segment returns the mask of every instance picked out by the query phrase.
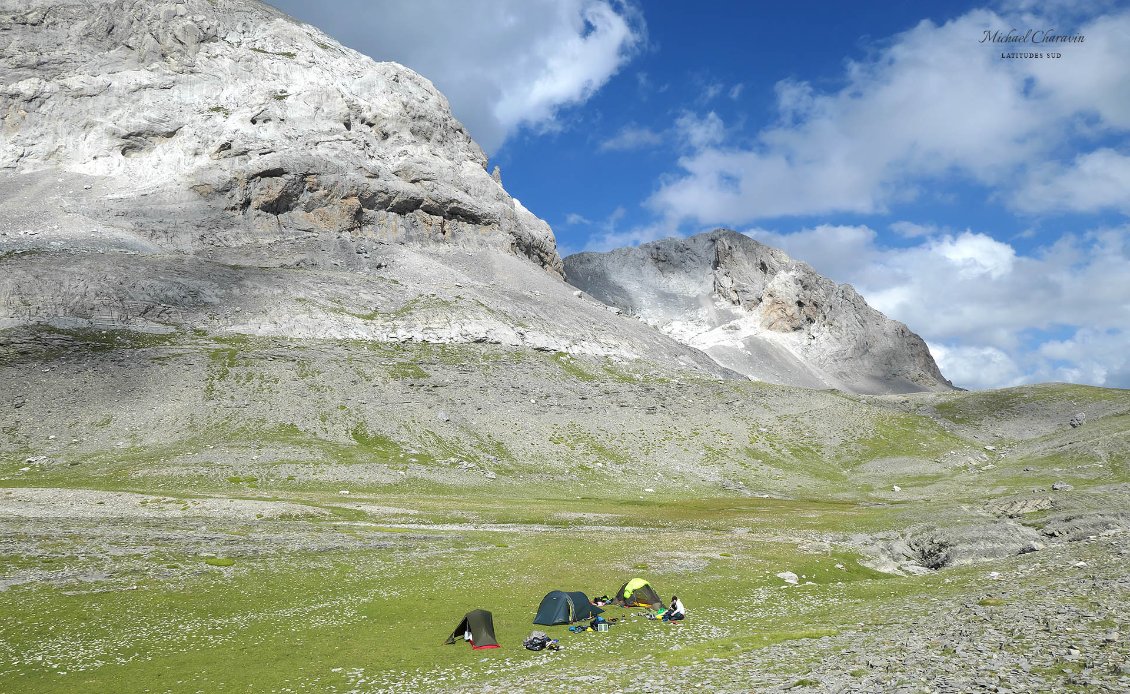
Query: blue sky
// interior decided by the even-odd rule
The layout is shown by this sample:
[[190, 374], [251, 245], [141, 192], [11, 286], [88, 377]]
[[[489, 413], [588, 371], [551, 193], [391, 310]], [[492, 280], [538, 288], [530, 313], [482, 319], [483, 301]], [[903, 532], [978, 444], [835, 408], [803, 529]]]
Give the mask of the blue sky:
[[[852, 283], [871, 304], [925, 337], [946, 376], [965, 388], [988, 388], [1051, 380], [1130, 388], [1130, 42], [1130, 3], [1031, 2], [871, 3], [627, 2], [623, 0], [342, 0], [320, 3], [278, 0], [275, 5], [373, 58], [401, 62], [432, 80], [502, 173], [507, 190], [552, 225], [562, 253], [601, 250], [726, 226], [781, 248], [838, 282]], [[986, 31], [1040, 32], [1027, 41], [982, 42]], [[1048, 42], [1046, 36], [1084, 36], [1083, 42]], [[1039, 53], [1041, 58], [1001, 57], [1013, 53]]]

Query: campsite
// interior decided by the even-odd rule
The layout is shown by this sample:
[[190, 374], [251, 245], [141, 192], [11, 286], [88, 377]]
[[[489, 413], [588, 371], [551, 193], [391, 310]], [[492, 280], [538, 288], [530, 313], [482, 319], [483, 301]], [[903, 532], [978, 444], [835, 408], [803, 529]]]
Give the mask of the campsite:
[[[34, 384], [20, 413], [53, 410], [50, 421], [84, 421], [87, 442], [25, 420], [38, 441], [63, 440], [45, 460], [23, 451], [1, 462], [0, 516], [6, 526], [0, 629], [0, 690], [26, 692], [290, 691], [393, 692], [481, 690], [534, 691], [546, 680], [623, 692], [680, 681], [690, 673], [709, 690], [845, 686], [881, 691], [903, 681], [1060, 682], [1098, 667], [1111, 678], [1126, 650], [1107, 635], [1125, 629], [1126, 549], [1112, 527], [1126, 465], [1070, 469], [1052, 450], [1118, 443], [1127, 403], [1124, 393], [1074, 386], [1027, 387], [992, 393], [869, 398], [629, 369], [611, 362], [480, 347], [405, 346], [378, 353], [346, 343], [300, 346], [270, 341], [209, 342], [190, 338], [161, 344], [125, 340], [75, 354], [60, 370], [86, 374], [90, 393], [107, 392], [91, 373], [112, 380], [123, 362], [158, 370], [154, 383], [199, 382], [201, 388], [167, 395], [169, 401], [211, 393], [207, 418], [140, 412], [100, 423], [102, 409], [66, 403], [63, 379], [45, 381], [35, 359], [8, 366], [9, 379]], [[677, 593], [689, 612], [680, 626], [629, 616], [600, 634], [532, 624], [543, 597], [556, 589], [608, 596], [636, 576], [646, 578], [665, 601]], [[375, 383], [394, 400], [411, 397], [417, 383], [443, 384], [444, 403], [471, 401], [484, 389], [510, 390], [498, 372], [522, 384], [524, 399], [552, 397], [563, 405], [549, 415], [498, 408], [455, 427], [434, 417], [436, 395], [420, 393], [413, 406], [362, 403]], [[443, 644], [466, 613], [477, 608], [491, 612], [499, 649]], [[914, 574], [882, 563], [896, 547], [946, 561]], [[597, 421], [583, 410], [594, 399], [666, 403], [657, 414], [617, 407]], [[1007, 451], [989, 461], [976, 441], [988, 430], [1011, 432]], [[1088, 403], [1088, 427], [1079, 433], [1058, 420], [1068, 400]], [[534, 629], [559, 640], [561, 651], [526, 651], [521, 645]], [[1024, 551], [1009, 512], [1044, 539], [1040, 552]], [[383, 434], [363, 427], [387, 420], [393, 407], [415, 427]], [[655, 446], [688, 451], [670, 468]], [[300, 399], [276, 385], [295, 381], [312, 386]], [[710, 479], [717, 470], [743, 483], [729, 489]], [[1066, 476], [1076, 491], [1049, 491]], [[644, 611], [607, 608], [607, 618]], [[916, 458], [893, 459], [892, 451], [915, 451]], [[1064, 640], [1068, 628], [1092, 637]], [[718, 403], [704, 415], [695, 402]]]
[[[314, 694], [780, 692], [1130, 692], [1130, 197], [1130, 41], [1130, 8], [1111, 3], [887, 4], [685, 3], [626, 0], [0, 0], [0, 694]], [[986, 33], [1058, 31], [1057, 60], [1002, 59]]]
[[[682, 372], [487, 346], [397, 346], [187, 337], [148, 341], [127, 335], [51, 332], [67, 357], [48, 375], [34, 349], [5, 366], [8, 381], [22, 385], [19, 436], [32, 443], [0, 459], [0, 516], [5, 528], [0, 610], [0, 691], [307, 691], [408, 692], [469, 689], [536, 690], [544, 679], [632, 691], [689, 673], [713, 690], [785, 687], [804, 681], [877, 690], [931, 676], [961, 681], [1061, 682], [1098, 667], [1109, 679], [1126, 656], [1123, 640], [1105, 641], [1126, 627], [1126, 548], [1116, 528], [1124, 502], [1126, 392], [1066, 385], [1026, 387], [988, 393], [870, 397], [694, 377]], [[533, 625], [540, 601], [554, 589], [609, 596], [635, 576], [648, 579], [664, 600], [677, 593], [689, 611], [682, 626], [631, 618], [602, 633], [569, 633], [565, 625]], [[466, 613], [490, 610], [500, 648], [482, 652], [443, 643]], [[125, 372], [153, 374], [135, 386], [170, 407], [154, 411], [113, 396]], [[560, 640], [559, 652], [524, 650], [521, 642], [536, 628]], [[1063, 452], [1103, 450], [1110, 466], [1068, 462]], [[547, 413], [507, 405], [516, 384], [522, 399], [554, 403]], [[1087, 427], [1073, 430], [1060, 415], [1086, 407]], [[75, 382], [99, 399], [94, 405], [67, 400]], [[641, 404], [602, 410], [599, 419], [586, 410], [593, 401]], [[485, 391], [495, 403], [477, 414], [472, 405]], [[986, 662], [978, 649], [990, 647], [998, 657]], [[984, 439], [1001, 445], [990, 459]], [[1063, 479], [1075, 489], [1051, 491]]]
[[[982, 618], [1007, 617], [1024, 638], [1007, 641], [992, 668], [1008, 667], [1043, 642], [1051, 659], [1056, 636], [1036, 626], [1039, 614], [1064, 627], [1085, 610], [1096, 619], [1119, 620], [1117, 590], [1103, 589], [1122, 572], [1109, 541], [1044, 550], [1037, 565], [1023, 556], [920, 576], [893, 577], [861, 566], [859, 553], [827, 540], [906, 521], [903, 510], [841, 503], [725, 498], [687, 502], [593, 498], [470, 498], [456, 504], [448, 497], [411, 494], [349, 501], [308, 493], [300, 496], [327, 515], [245, 521], [179, 517], [170, 497], [154, 494], [128, 499], [134, 508], [163, 505], [162, 520], [134, 520], [133, 538], [81, 527], [96, 521], [66, 520], [40, 539], [54, 546], [20, 570], [43, 577], [35, 590], [8, 591], [0, 640], [12, 665], [0, 675], [1, 688], [11, 691], [333, 691], [388, 692], [481, 689], [497, 681], [523, 691], [550, 677], [559, 682], [632, 692], [688, 667], [711, 690], [753, 681], [782, 686], [813, 679], [823, 666], [835, 672], [829, 680], [859, 685], [899, 681], [899, 670], [868, 667], [867, 662], [900, 662], [908, 627], [926, 622], [942, 648], [977, 616], [985, 639], [997, 628]], [[646, 575], [665, 599], [676, 589], [690, 613], [680, 627], [647, 620], [642, 608], [605, 607], [605, 616], [621, 618], [607, 633], [570, 633], [565, 625], [533, 625], [539, 602], [558, 586], [609, 594], [635, 575]], [[483, 651], [442, 643], [466, 612], [477, 608], [492, 611], [499, 649]], [[178, 547], [155, 554], [143, 550], [147, 535], [161, 529], [182, 532]], [[527, 652], [521, 642], [535, 628], [560, 641], [561, 652]], [[106, 494], [88, 507], [121, 515], [125, 501]], [[991, 571], [1027, 576], [1027, 586], [989, 579]], [[785, 569], [803, 577], [795, 587], [775, 575]], [[81, 573], [97, 571], [105, 577], [85, 589]], [[1085, 602], [1062, 611], [1068, 594]], [[909, 660], [899, 668], [912, 671], [925, 663]], [[89, 536], [79, 556], [80, 529]]]

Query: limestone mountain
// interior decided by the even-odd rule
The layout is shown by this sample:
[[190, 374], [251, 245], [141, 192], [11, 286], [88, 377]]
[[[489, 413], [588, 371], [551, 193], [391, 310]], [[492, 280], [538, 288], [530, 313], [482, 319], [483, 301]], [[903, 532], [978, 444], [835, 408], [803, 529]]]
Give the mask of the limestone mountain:
[[839, 285], [819, 275], [809, 266], [735, 231], [719, 230], [685, 239], [669, 239], [603, 253], [580, 253], [564, 259], [567, 281], [587, 293], [656, 327], [668, 335], [710, 354], [719, 364], [757, 380], [816, 388], [834, 388], [869, 394], [951, 389], [952, 385], [943, 377], [923, 340], [903, 324], [889, 319], [870, 306], [850, 285]]
[[290, 241], [294, 234], [361, 232], [389, 239], [476, 239], [524, 255], [559, 273], [560, 263], [550, 228], [512, 199], [486, 171], [487, 158], [451, 113], [446, 99], [424, 78], [398, 64], [374, 62], [264, 4], [242, 0], [67, 2], [39, 1], [0, 4], [0, 43], [3, 47], [2, 139], [0, 168], [25, 171], [56, 167], [69, 172], [129, 182], [129, 189], [110, 198], [136, 228], [170, 220], [183, 230], [160, 239], [164, 247], [194, 251], [249, 242]]
[[482, 153], [429, 80], [396, 63], [377, 63], [257, 0], [0, 0], [0, 285], [0, 328], [47, 322], [57, 327], [112, 328], [390, 341], [483, 342], [575, 353], [676, 362], [719, 375], [725, 371], [699, 353], [617, 314], [561, 282], [562, 266], [551, 229], [506, 192]]

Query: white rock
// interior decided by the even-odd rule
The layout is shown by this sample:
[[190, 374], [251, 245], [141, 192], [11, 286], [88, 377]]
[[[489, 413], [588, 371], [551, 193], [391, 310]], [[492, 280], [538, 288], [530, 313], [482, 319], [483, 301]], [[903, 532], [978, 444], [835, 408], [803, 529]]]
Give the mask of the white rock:
[[[19, 236], [20, 243], [46, 250], [61, 239], [80, 254], [51, 253], [4, 266], [5, 280], [36, 313], [13, 319], [28, 325], [61, 318], [88, 323], [118, 304], [131, 309], [110, 318], [118, 328], [156, 325], [144, 316], [161, 315], [162, 326], [265, 336], [415, 343], [484, 343], [582, 355], [682, 364], [718, 377], [724, 370], [698, 351], [657, 334], [646, 325], [615, 319], [599, 302], [563, 300], [562, 266], [551, 230], [486, 172], [487, 158], [429, 80], [396, 63], [377, 63], [260, 2], [187, 0], [188, 15], [169, 13], [170, 2], [0, 0], [0, 170], [5, 176], [0, 202], [0, 232], [13, 237], [33, 219], [43, 234]], [[9, 7], [51, 7], [49, 22], [13, 21]], [[373, 288], [376, 271], [400, 288]], [[402, 315], [394, 312], [424, 295], [441, 302], [410, 303]], [[452, 283], [463, 284], [458, 302], [450, 297]], [[58, 198], [67, 204], [39, 205]]]
[[777, 577], [780, 578], [789, 584], [795, 585], [798, 583], [799, 579], [798, 575], [790, 571], [785, 571], [776, 574]]
[[807, 387], [834, 388], [861, 393], [951, 390], [952, 386], [943, 378], [923, 339], [874, 309], [849, 285], [839, 285], [817, 274], [811, 267], [735, 231], [719, 230], [687, 238], [662, 240], [606, 253], [577, 253], [565, 260], [568, 281], [614, 309], [628, 310], [683, 343], [716, 356], [730, 368], [756, 380]]
[[[1, 95], [5, 113], [24, 113], [17, 125], [6, 127], [0, 154], [0, 168], [57, 166], [74, 173], [133, 181], [145, 192], [210, 203], [238, 211], [225, 220], [225, 239], [236, 239], [227, 229], [244, 226], [248, 232], [268, 223], [314, 232], [345, 232], [363, 225], [393, 241], [487, 245], [528, 257], [559, 276], [562, 267], [551, 229], [510, 196], [486, 169], [487, 157], [452, 114], [447, 99], [426, 79], [397, 63], [374, 61], [314, 29], [254, 3], [198, 2], [193, 16], [178, 15], [161, 2], [52, 4], [52, 21], [36, 25], [4, 23], [5, 47], [16, 65], [51, 65], [50, 70], [14, 83]], [[182, 203], [176, 208], [184, 245], [198, 243], [200, 233], [213, 238], [217, 227], [206, 221], [207, 210]], [[0, 69], [0, 85], [25, 72]], [[89, 75], [91, 55], [105, 56]]]

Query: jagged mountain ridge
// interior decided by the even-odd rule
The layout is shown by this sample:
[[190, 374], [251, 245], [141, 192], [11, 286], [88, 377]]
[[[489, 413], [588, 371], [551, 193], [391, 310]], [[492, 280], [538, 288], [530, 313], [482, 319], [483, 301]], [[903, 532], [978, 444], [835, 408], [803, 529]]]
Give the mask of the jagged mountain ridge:
[[597, 298], [643, 320], [684, 343], [705, 351], [722, 365], [757, 380], [862, 393], [884, 393], [951, 389], [952, 385], [942, 376], [924, 341], [904, 325], [874, 310], [850, 285], [839, 285], [817, 274], [811, 267], [733, 230], [718, 230], [684, 239], [669, 239], [603, 253], [578, 253], [564, 260], [567, 281]]

